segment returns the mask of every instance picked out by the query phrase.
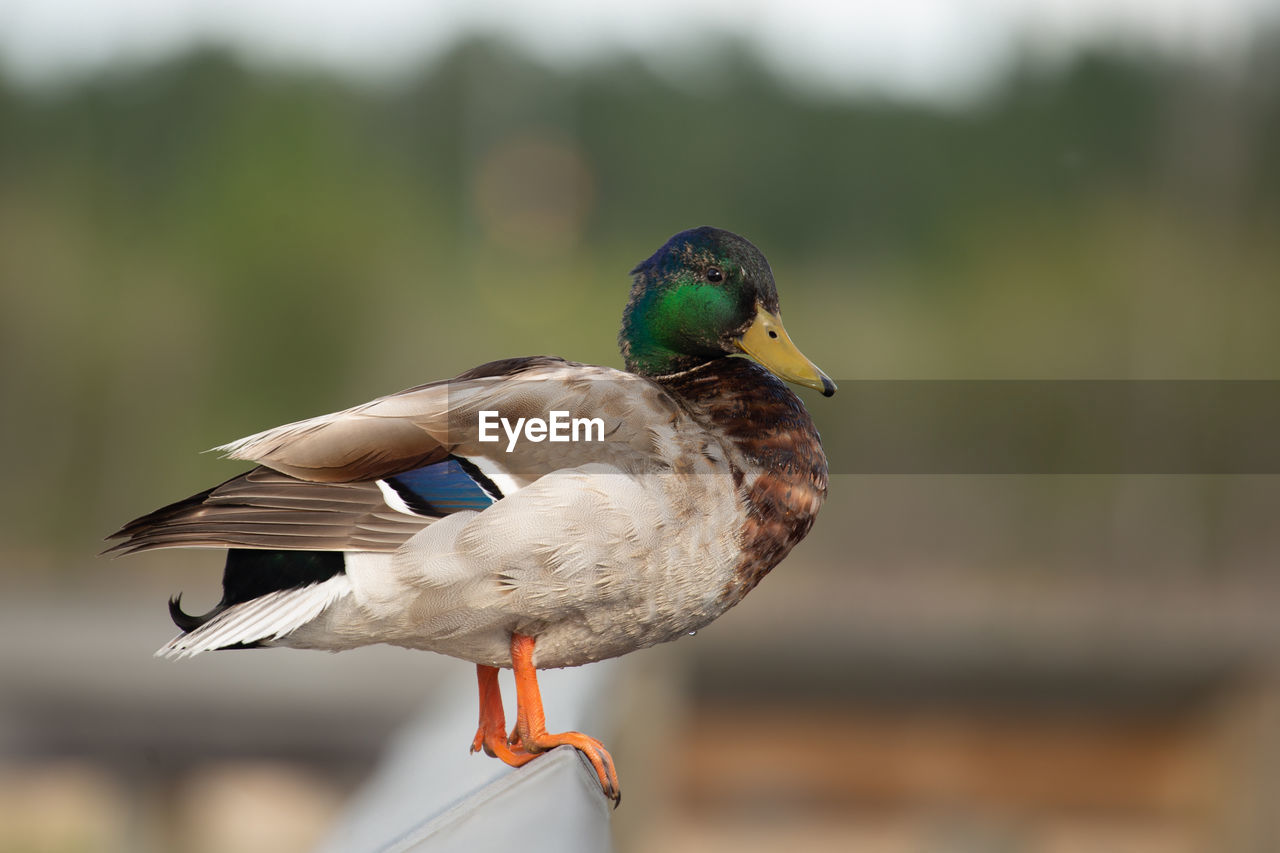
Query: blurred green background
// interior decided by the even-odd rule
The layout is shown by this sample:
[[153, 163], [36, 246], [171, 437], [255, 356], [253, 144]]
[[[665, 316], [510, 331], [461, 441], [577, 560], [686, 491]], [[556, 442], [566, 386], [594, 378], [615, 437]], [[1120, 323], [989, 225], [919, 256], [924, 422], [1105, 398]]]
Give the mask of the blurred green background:
[[453, 373], [490, 358], [537, 352], [617, 365], [615, 334], [632, 266], [678, 229], [711, 222], [755, 239], [776, 267], [787, 321], [804, 350], [835, 378], [1275, 378], [1280, 287], [1280, 48], [1261, 36], [1247, 61], [1230, 73], [1180, 58], [1098, 47], [1055, 64], [1025, 61], [969, 103], [936, 105], [799, 91], [772, 76], [741, 44], [713, 43], [704, 73], [661, 77], [638, 60], [600, 60], [583, 68], [552, 70], [493, 40], [463, 43], [407, 79], [376, 88], [310, 70], [254, 69], [215, 49], [54, 86], [0, 88], [0, 270], [5, 446], [58, 451], [13, 453], [3, 491], [3, 541], [61, 572], [92, 538], [148, 504], [226, 470], [193, 452], [269, 426]]
[[[1280, 378], [1280, 31], [1262, 29], [1230, 60], [1104, 39], [1051, 57], [1027, 49], [986, 87], [945, 100], [802, 86], [731, 35], [709, 37], [681, 65], [631, 52], [551, 65], [499, 38], [467, 37], [395, 78], [373, 81], [297, 64], [249, 62], [230, 49], [198, 48], [155, 62], [119, 62], [53, 82], [0, 77], [0, 434], [8, 458], [0, 488], [0, 570], [8, 608], [42, 618], [126, 595], [163, 617], [163, 594], [217, 582], [213, 563], [174, 553], [132, 562], [94, 561], [101, 537], [132, 517], [230, 476], [238, 469], [201, 450], [269, 426], [344, 407], [500, 357], [541, 353], [618, 366], [615, 336], [631, 268], [678, 229], [712, 223], [750, 237], [771, 259], [792, 338], [836, 380], [914, 378]], [[747, 849], [737, 817], [761, 797], [789, 804], [780, 838], [798, 849], [929, 850], [1273, 850], [1280, 824], [1260, 806], [1280, 791], [1274, 711], [1279, 491], [1273, 477], [863, 477], [840, 473], [812, 538], [742, 606], [695, 644], [682, 642], [687, 749], [668, 822], [631, 844], [669, 849]], [[795, 788], [716, 794], [715, 715], [744, 705], [789, 732], [823, 720], [856, 746], [843, 766], [886, 763], [827, 780], [799, 769]], [[93, 821], [80, 837], [14, 830], [13, 849], [103, 849]], [[319, 825], [355, 777], [321, 777]], [[57, 755], [91, 776], [109, 805], [113, 783], [67, 749]], [[15, 791], [43, 753], [14, 747], [26, 762], [0, 779]], [[40, 636], [10, 640], [12, 658], [39, 660]], [[825, 435], [842, 429], [815, 395], [805, 398]], [[924, 756], [953, 756], [938, 773], [901, 771]], [[1086, 796], [1110, 777], [1115, 796]], [[78, 702], [71, 686], [48, 701]]]

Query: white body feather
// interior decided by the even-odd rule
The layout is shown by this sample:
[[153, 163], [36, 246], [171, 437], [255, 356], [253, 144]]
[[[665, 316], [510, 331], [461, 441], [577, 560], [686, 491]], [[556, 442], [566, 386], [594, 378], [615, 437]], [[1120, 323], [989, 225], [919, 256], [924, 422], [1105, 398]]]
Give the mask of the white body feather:
[[[514, 376], [485, 377], [426, 386], [336, 413], [269, 430], [219, 448], [234, 458], [252, 460], [313, 484], [357, 480], [361, 468], [390, 459], [413, 459], [434, 449], [467, 458], [506, 495], [486, 509], [427, 519], [396, 548], [377, 552], [346, 548], [345, 573], [303, 588], [275, 592], [229, 607], [206, 624], [166, 645], [158, 654], [181, 657], [237, 643], [338, 650], [379, 642], [431, 650], [485, 665], [507, 666], [512, 631], [538, 637], [534, 663], [541, 668], [579, 665], [669, 640], [704, 626], [722, 612], [742, 549], [739, 532], [750, 475], [737, 486], [724, 450], [655, 383], [606, 368], [555, 362]], [[544, 412], [557, 408], [605, 418], [608, 440], [602, 443], [526, 444], [514, 454], [476, 440], [476, 412], [486, 409]], [[387, 511], [401, 519], [412, 510], [384, 482], [377, 482]]]
[[[326, 611], [270, 644], [337, 650], [376, 642], [430, 650], [488, 665], [507, 666], [512, 631], [539, 637], [534, 662], [542, 668], [581, 665], [675, 638], [706, 625], [723, 611], [721, 600], [738, 559], [738, 542], [716, 532], [734, 528], [735, 493], [729, 476], [695, 476], [700, 494], [690, 494], [688, 482], [671, 475], [625, 475], [598, 465], [551, 474], [482, 512], [456, 513], [422, 530], [393, 555], [352, 555], [347, 571], [352, 593], [334, 599]], [[705, 523], [674, 530], [668, 516], [672, 502], [696, 501]]]

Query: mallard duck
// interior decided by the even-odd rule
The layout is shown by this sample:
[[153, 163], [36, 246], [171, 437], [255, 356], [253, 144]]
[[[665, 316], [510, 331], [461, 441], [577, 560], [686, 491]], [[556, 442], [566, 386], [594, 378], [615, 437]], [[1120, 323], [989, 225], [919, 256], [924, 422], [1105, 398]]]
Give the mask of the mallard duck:
[[[548, 733], [536, 678], [537, 669], [578, 666], [678, 638], [705, 626], [744, 597], [808, 533], [826, 494], [828, 466], [807, 409], [780, 379], [832, 395], [837, 386], [795, 347], [781, 323], [774, 278], [763, 254], [744, 237], [704, 226], [676, 234], [635, 270], [619, 338], [626, 371], [545, 357], [508, 358], [342, 411], [270, 429], [218, 448], [229, 458], [257, 463], [249, 472], [125, 524], [109, 554], [191, 546], [227, 549], [222, 600], [204, 615], [189, 615], [174, 596], [169, 611], [182, 632], [156, 654], [180, 658], [215, 649], [271, 647], [341, 650], [379, 642], [433, 651], [475, 663], [481, 711], [472, 746], [517, 767], [559, 744], [579, 748], [595, 768], [605, 795], [617, 802], [620, 790], [613, 760], [600, 742], [579, 732]], [[498, 681], [498, 668], [515, 670], [517, 725], [508, 737]]]

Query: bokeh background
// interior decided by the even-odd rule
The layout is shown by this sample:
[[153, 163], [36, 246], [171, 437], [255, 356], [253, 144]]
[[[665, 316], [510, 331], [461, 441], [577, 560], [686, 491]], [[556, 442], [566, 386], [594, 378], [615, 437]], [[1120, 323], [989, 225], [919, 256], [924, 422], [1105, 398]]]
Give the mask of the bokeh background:
[[[749, 236], [773, 263], [791, 336], [835, 379], [1280, 379], [1280, 13], [1268, 2], [915, 2], [896, 4], [660, 2], [589, 11], [568, 3], [169, 4], [22, 0], [0, 7], [0, 442], [6, 450], [0, 489], [0, 850], [309, 850], [375, 764], [395, 726], [467, 665], [386, 649], [335, 657], [297, 652], [229, 654], [176, 666], [147, 657], [170, 636], [163, 597], [186, 589], [191, 610], [217, 598], [217, 558], [178, 552], [112, 561], [95, 558], [102, 537], [129, 519], [238, 471], [202, 450], [242, 435], [454, 373], [489, 359], [540, 352], [617, 366], [616, 331], [631, 267], [678, 229], [712, 223]], [[696, 637], [631, 657], [629, 714], [615, 721], [628, 796], [617, 822], [619, 849], [949, 851], [1272, 851], [1280, 848], [1280, 538], [1276, 476], [872, 476], [841, 469], [813, 535], [742, 605]], [[805, 396], [825, 436], [841, 434], [840, 410]]]

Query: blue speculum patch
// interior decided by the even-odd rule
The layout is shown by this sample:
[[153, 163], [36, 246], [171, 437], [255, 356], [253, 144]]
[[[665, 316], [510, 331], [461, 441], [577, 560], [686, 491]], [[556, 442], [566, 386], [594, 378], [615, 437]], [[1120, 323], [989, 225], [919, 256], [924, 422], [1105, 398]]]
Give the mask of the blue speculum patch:
[[467, 510], [481, 511], [503, 496], [491, 482], [471, 463], [456, 457], [450, 457], [443, 461], [389, 477], [384, 479], [415, 513], [432, 516], [440, 516]]

